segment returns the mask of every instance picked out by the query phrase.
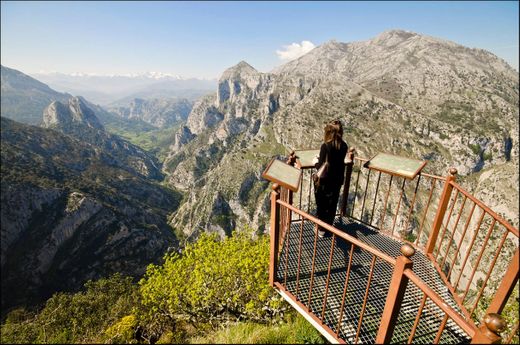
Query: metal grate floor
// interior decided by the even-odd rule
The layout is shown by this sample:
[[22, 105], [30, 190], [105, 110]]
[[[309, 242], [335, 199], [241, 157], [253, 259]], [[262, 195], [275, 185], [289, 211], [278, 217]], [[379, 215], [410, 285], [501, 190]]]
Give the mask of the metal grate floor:
[[[277, 275], [277, 280], [285, 286], [288, 292], [309, 308], [312, 313], [319, 318], [342, 339], [348, 343], [356, 343], [356, 335], [359, 326], [358, 343], [374, 343], [380, 323], [393, 270], [391, 265], [377, 258], [375, 263], [366, 305], [361, 324], [359, 324], [359, 317], [365, 297], [366, 288], [373, 256], [369, 253], [358, 248], [354, 250], [343, 315], [340, 322], [339, 317], [345, 287], [346, 273], [351, 247], [346, 241], [338, 238], [335, 244], [332, 258], [330, 279], [325, 306], [324, 301], [332, 237], [318, 238], [314, 266], [314, 275], [311, 283], [311, 273], [315, 235], [313, 223], [296, 221], [292, 223], [288, 231], [280, 254]], [[347, 233], [395, 258], [400, 255], [401, 243], [350, 219], [337, 217], [333, 226]], [[423, 292], [410, 281], [407, 288], [393, 337], [392, 344], [408, 343], [408, 339], [423, 297]], [[417, 251], [412, 257], [414, 272], [449, 305], [457, 311], [459, 308], [433, 266], [423, 253]], [[445, 313], [428, 299], [425, 305], [412, 343], [428, 344], [433, 342]], [[450, 318], [438, 343], [470, 343], [470, 338]], [[298, 251], [300, 239], [302, 250]]]

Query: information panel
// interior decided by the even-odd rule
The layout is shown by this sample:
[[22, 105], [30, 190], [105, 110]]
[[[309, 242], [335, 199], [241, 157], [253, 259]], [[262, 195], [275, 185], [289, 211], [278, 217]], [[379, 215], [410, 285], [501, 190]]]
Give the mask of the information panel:
[[[295, 151], [296, 159], [296, 163], [297, 167], [302, 169], [306, 168], [310, 168], [314, 167], [313, 161], [314, 157], [319, 156], [320, 150], [318, 149], [314, 149], [316, 150], [297, 150]], [[348, 152], [345, 158], [344, 162], [345, 164], [349, 163], [348, 158], [349, 157]]]
[[297, 150], [295, 151], [296, 159], [296, 163], [299, 168], [307, 168], [314, 167], [314, 165], [312, 162], [315, 156], [318, 156], [320, 151], [319, 149], [315, 150]]
[[383, 153], [378, 153], [371, 159], [365, 163], [365, 166], [372, 169], [404, 177], [410, 179], [412, 179], [423, 169], [427, 162], [409, 158]]
[[265, 170], [262, 174], [262, 177], [272, 182], [277, 183], [284, 187], [288, 188], [294, 192], [297, 192], [300, 184], [301, 176], [301, 170], [274, 158], [273, 158]]

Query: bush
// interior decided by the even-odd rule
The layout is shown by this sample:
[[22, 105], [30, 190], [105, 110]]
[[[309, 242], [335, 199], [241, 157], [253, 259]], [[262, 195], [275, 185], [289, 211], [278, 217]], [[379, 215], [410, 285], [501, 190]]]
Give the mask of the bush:
[[28, 311], [23, 308], [19, 308], [12, 311], [8, 314], [4, 323], [1, 328], [0, 336], [2, 344], [18, 344], [34, 342], [38, 337], [38, 327], [36, 327], [35, 318], [35, 314]]
[[283, 311], [283, 304], [268, 284], [269, 245], [267, 237], [261, 237], [257, 240], [251, 240], [246, 233], [242, 232], [220, 241], [216, 235], [203, 234], [196, 243], [188, 244], [182, 254], [169, 254], [165, 256], [165, 262], [163, 266], [149, 265], [145, 277], [139, 282], [145, 310], [149, 319], [165, 318], [175, 322], [185, 320], [194, 325], [207, 323], [214, 326], [226, 321], [249, 320], [260, 322], [267, 322]]
[[476, 144], [470, 144], [468, 145], [471, 150], [475, 155], [479, 155], [481, 151], [481, 148], [479, 144], [478, 143]]
[[62, 293], [57, 293], [47, 301], [44, 307], [36, 316], [23, 310], [15, 310], [9, 314], [4, 325], [2, 325], [1, 343], [71, 343], [100, 342], [105, 329], [109, 328], [113, 324], [129, 313], [138, 301], [137, 288], [132, 285], [131, 277], [122, 277], [119, 273], [114, 276], [94, 282], [90, 281], [85, 284], [86, 291], [74, 294]]
[[106, 342], [113, 343], [137, 343], [134, 336], [137, 325], [137, 318], [133, 315], [129, 315], [124, 317], [118, 322], [108, 328], [105, 332]]
[[485, 161], [492, 160], [493, 157], [492, 152], [486, 152], [488, 153], [484, 153], [483, 156], [483, 160]]
[[[109, 278], [85, 283], [85, 291], [72, 294], [59, 292], [50, 298], [40, 312], [34, 313], [19, 308], [8, 314], [1, 333], [1, 343], [135, 343], [139, 342], [162, 343], [184, 343], [195, 335], [211, 334], [217, 328], [228, 323], [243, 322], [256, 325], [243, 327], [261, 327], [269, 339], [279, 339], [277, 331], [279, 326], [271, 326], [281, 321], [288, 304], [268, 285], [269, 237], [261, 236], [255, 240], [251, 239], [252, 231], [236, 233], [231, 237], [221, 240], [215, 235], [204, 234], [194, 243], [188, 244], [181, 254], [166, 254], [164, 265], [150, 265], [143, 279], [138, 284], [132, 284], [131, 278], [117, 274]], [[303, 325], [302, 340], [314, 339], [315, 334]]]

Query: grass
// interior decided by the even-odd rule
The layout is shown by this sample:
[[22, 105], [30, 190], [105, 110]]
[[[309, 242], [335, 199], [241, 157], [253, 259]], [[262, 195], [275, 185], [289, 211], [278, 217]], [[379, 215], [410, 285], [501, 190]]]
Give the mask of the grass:
[[107, 130], [113, 134], [119, 135], [132, 143], [153, 154], [162, 162], [164, 161], [168, 153], [170, 145], [173, 144], [175, 134], [179, 126], [177, 126], [161, 129], [150, 129], [143, 131], [139, 129], [125, 128], [107, 126]]
[[196, 337], [191, 339], [190, 343], [195, 344], [205, 344], [209, 343], [220, 344], [323, 344], [327, 343], [326, 339], [309, 323], [300, 315], [296, 313], [288, 317], [288, 322], [280, 325], [268, 325], [249, 322], [242, 322], [234, 324], [226, 328], [207, 335], [203, 337]]

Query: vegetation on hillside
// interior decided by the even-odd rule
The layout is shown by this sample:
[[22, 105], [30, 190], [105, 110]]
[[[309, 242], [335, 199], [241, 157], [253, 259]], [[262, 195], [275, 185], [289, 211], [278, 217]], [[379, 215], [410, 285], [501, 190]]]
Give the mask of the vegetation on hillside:
[[216, 235], [203, 234], [196, 243], [188, 244], [182, 252], [166, 254], [164, 265], [149, 265], [145, 276], [137, 284], [119, 274], [94, 282], [90, 281], [85, 286], [85, 291], [73, 294], [67, 293], [58, 293], [48, 300], [41, 310], [33, 312], [20, 308], [9, 312], [1, 327], [1, 343], [185, 343], [189, 342], [242, 343], [323, 343], [323, 339], [313, 327], [294, 313], [286, 313], [287, 305], [268, 284], [268, 237], [251, 238], [251, 232], [243, 231], [221, 241]]
[[126, 120], [126, 122], [106, 124], [106, 128], [110, 133], [118, 135], [130, 141], [131, 143], [140, 147], [152, 154], [156, 156], [159, 161], [162, 162], [166, 159], [170, 147], [174, 142], [175, 134], [180, 126], [177, 126], [158, 129], [152, 126], [142, 122]]

